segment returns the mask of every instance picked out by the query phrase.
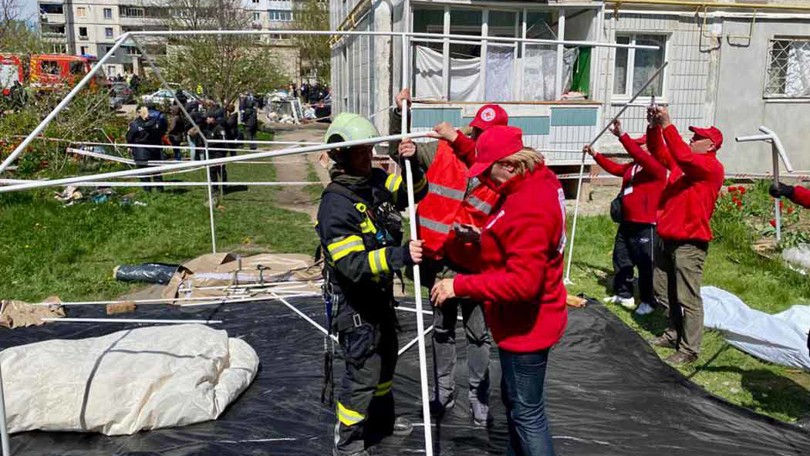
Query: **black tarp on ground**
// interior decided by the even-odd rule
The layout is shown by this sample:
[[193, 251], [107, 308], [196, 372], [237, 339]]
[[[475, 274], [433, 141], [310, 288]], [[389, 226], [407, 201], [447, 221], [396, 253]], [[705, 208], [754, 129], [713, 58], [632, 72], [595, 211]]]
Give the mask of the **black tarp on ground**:
[[[662, 363], [641, 338], [602, 306], [571, 310], [567, 334], [551, 355], [547, 384], [548, 408], [558, 455], [810, 455], [810, 434], [798, 428], [764, 418], [714, 398]], [[218, 455], [331, 455], [332, 410], [319, 403], [320, 394], [323, 338], [311, 326], [277, 301], [190, 309], [146, 305], [124, 318], [211, 318], [224, 320], [222, 328], [250, 343], [261, 357], [261, 369], [253, 385], [216, 421], [181, 428], [160, 430], [119, 437], [73, 433], [29, 432], [11, 436], [13, 455]], [[470, 427], [466, 410], [464, 343], [459, 342], [458, 405], [433, 432], [438, 456], [505, 454], [506, 436], [504, 411], [500, 401], [498, 356], [493, 349], [492, 375], [493, 379], [492, 408], [496, 423], [488, 432]], [[54, 338], [80, 338], [100, 336], [128, 326], [58, 323], [42, 327], [0, 331], [0, 346], [5, 347]], [[415, 346], [401, 358], [394, 383], [399, 412], [420, 423], [418, 358]], [[393, 455], [424, 452], [422, 431], [418, 426], [411, 437], [386, 440], [375, 454]], [[400, 312], [404, 330], [399, 342], [402, 346], [415, 334], [415, 314]], [[315, 299], [291, 301], [310, 316], [320, 319], [321, 303]], [[102, 307], [71, 307], [71, 317], [100, 317], [104, 311]], [[337, 379], [342, 372], [341, 362], [336, 360]]]

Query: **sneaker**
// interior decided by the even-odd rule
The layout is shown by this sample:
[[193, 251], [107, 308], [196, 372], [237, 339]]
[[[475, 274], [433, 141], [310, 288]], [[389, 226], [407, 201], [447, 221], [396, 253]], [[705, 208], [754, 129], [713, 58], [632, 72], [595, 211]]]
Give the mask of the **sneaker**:
[[618, 296], [615, 295], [611, 296], [603, 298], [603, 302], [607, 304], [617, 304], [621, 298]]
[[476, 399], [470, 399], [470, 412], [473, 423], [474, 426], [483, 428], [491, 426], [493, 419], [489, 411], [489, 406]]
[[617, 302], [615, 303], [619, 304], [625, 308], [630, 309], [630, 310], [635, 309], [636, 305], [635, 300], [634, 298], [621, 298], [619, 297]]
[[675, 366], [679, 366], [691, 364], [697, 361], [697, 355], [684, 353], [679, 351], [667, 357], [664, 361]]
[[451, 409], [454, 407], [455, 403], [454, 398], [451, 397], [447, 400], [443, 401], [434, 399], [430, 401], [430, 404], [429, 404], [431, 416], [436, 418], [440, 418]]
[[393, 435], [398, 436], [407, 436], [411, 434], [413, 430], [413, 424], [407, 419], [403, 417], [396, 417], [393, 427]]
[[654, 308], [649, 304], [645, 302], [643, 302], [635, 309], [635, 314], [642, 316], [647, 315], [653, 312]]

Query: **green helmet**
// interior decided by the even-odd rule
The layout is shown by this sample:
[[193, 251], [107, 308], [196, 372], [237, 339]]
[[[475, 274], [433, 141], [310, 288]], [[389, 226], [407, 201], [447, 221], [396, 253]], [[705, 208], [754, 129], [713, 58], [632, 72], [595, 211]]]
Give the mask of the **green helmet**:
[[367, 119], [357, 114], [344, 112], [337, 115], [332, 122], [325, 135], [325, 142], [329, 143], [351, 141], [367, 139], [381, 136], [373, 124]]

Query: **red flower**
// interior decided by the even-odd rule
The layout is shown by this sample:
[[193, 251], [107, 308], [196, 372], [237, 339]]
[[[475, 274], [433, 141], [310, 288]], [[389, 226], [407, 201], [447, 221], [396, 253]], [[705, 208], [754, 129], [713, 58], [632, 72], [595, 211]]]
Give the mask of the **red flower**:
[[780, 211], [782, 208], [783, 210], [784, 205], [784, 201], [780, 199], [779, 204]]
[[793, 207], [789, 207], [787, 210], [787, 214], [789, 215], [793, 213], [794, 212], [794, 208]]
[[771, 226], [775, 228], [776, 227], [776, 223], [775, 219], [771, 219], [769, 222]]
[[743, 205], [743, 204], [740, 200], [736, 201], [736, 205], [738, 209], [741, 209]]
[[737, 187], [733, 186], [728, 186], [727, 188], [728, 192], [733, 193], [735, 193], [737, 191]]
[[736, 196], [733, 196], [732, 198], [732, 202], [735, 204], [737, 204], [741, 202]]
[[744, 195], [746, 192], [746, 188], [741, 186], [739, 186], [738, 189], [740, 193]]

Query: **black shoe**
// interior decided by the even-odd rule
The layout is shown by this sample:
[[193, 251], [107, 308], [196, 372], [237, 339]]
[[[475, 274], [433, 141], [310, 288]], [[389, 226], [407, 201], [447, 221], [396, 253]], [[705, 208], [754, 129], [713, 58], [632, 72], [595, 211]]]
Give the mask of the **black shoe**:
[[454, 407], [455, 403], [454, 399], [452, 397], [444, 401], [439, 400], [435, 399], [431, 400], [429, 405], [431, 417], [440, 418]]
[[397, 417], [394, 422], [392, 434], [396, 436], [407, 436], [411, 434], [413, 430], [413, 424], [407, 419], [403, 417]]
[[691, 364], [697, 361], [697, 355], [684, 353], [685, 352], [677, 352], [665, 358], [665, 362], [666, 362], [675, 366], [681, 366]]
[[676, 349], [677, 347], [676, 342], [671, 339], [665, 335], [662, 335], [650, 340], [651, 345], [665, 348]]

